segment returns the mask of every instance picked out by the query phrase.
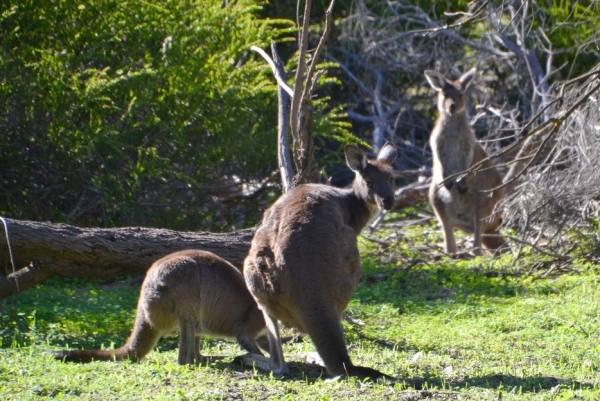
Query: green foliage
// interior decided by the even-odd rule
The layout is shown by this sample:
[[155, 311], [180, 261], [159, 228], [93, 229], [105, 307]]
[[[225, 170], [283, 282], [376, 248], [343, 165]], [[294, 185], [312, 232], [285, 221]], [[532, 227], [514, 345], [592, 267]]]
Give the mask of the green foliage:
[[600, 29], [600, 7], [598, 2], [554, 0], [551, 2], [541, 3], [548, 14], [548, 18], [552, 21], [553, 29], [547, 30], [547, 34], [554, 48], [562, 50], [556, 57], [554, 63], [555, 67], [566, 66], [563, 74], [569, 77], [578, 76], [588, 71], [598, 63], [599, 51], [597, 40], [597, 34]]
[[18, 310], [10, 310], [0, 318], [2, 329], [0, 333], [0, 347], [10, 347], [14, 348], [53, 343], [68, 345], [72, 347], [109, 347], [112, 341], [119, 341], [115, 336], [126, 338], [131, 330], [131, 319], [135, 314], [135, 309], [139, 293], [139, 285], [133, 285], [128, 279], [105, 285], [95, 282], [86, 282], [79, 279], [67, 279], [51, 278], [44, 287], [27, 293], [19, 302]]
[[[0, 193], [0, 214], [16, 218], [106, 226], [140, 225], [187, 229], [222, 229], [254, 224], [276, 188], [256, 191], [276, 167], [276, 87], [266, 62], [249, 51], [251, 45], [267, 48], [271, 41], [291, 41], [292, 21], [261, 18], [265, 0], [213, 1], [93, 1], [84, 3], [27, 1], [10, 1], [0, 6], [0, 42], [3, 52], [0, 62], [0, 127], [6, 138], [0, 144]], [[326, 96], [316, 100], [316, 135], [349, 142], [348, 126], [339, 109], [330, 110]], [[322, 79], [321, 85], [330, 85], [332, 80]]]
[[91, 1], [86, 3], [30, 0], [4, 2], [0, 8], [0, 43], [3, 53], [0, 59], [0, 128], [5, 139], [0, 142], [0, 192], [4, 195], [0, 201], [0, 214], [20, 218], [75, 222], [84, 225], [131, 225], [166, 226], [174, 228], [215, 227], [232, 220], [225, 211], [221, 216], [214, 216], [220, 206], [219, 194], [228, 188], [220, 182], [225, 179], [247, 182], [263, 177], [274, 168], [275, 152], [276, 96], [270, 73], [264, 62], [250, 55], [250, 45], [266, 46], [273, 40], [280, 40], [289, 34], [290, 21], [257, 19], [262, 0], [240, 0], [223, 6], [221, 1]]

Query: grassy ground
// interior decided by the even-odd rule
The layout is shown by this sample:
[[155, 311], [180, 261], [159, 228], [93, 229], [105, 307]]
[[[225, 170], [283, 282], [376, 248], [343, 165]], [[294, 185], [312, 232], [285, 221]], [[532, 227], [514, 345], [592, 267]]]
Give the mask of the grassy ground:
[[[510, 253], [495, 259], [488, 257], [453, 259], [439, 255], [440, 234], [435, 224], [379, 233], [379, 238], [390, 243], [387, 247], [364, 239], [360, 239], [364, 271], [363, 279], [347, 311], [352, 318], [365, 322], [364, 326], [344, 322], [350, 355], [357, 364], [374, 367], [401, 380], [394, 384], [361, 383], [354, 380], [333, 381], [319, 368], [299, 361], [290, 362], [291, 374], [282, 378], [232, 364], [232, 358], [243, 351], [233, 342], [205, 340], [203, 354], [216, 356], [209, 365], [193, 368], [177, 366], [177, 339], [166, 339], [141, 363], [93, 363], [85, 365], [67, 364], [54, 361], [46, 351], [60, 348], [113, 347], [122, 345], [131, 331], [140, 282], [130, 278], [110, 283], [93, 283], [75, 280], [53, 279], [46, 284], [4, 301], [0, 327], [0, 399], [28, 400], [46, 398], [96, 400], [122, 399], [293, 400], [373, 399], [410, 400], [533, 400], [600, 399], [600, 297], [598, 267], [582, 255], [597, 254], [594, 236], [580, 237], [580, 248], [571, 254], [573, 260], [560, 264], [554, 257], [524, 252], [517, 261]], [[309, 339], [283, 346], [287, 358], [314, 350]]]

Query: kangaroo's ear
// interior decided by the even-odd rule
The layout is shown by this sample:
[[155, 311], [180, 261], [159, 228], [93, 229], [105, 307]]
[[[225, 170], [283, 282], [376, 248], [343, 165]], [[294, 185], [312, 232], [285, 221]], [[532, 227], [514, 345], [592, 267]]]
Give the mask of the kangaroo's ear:
[[380, 150], [377, 155], [377, 160], [382, 160], [389, 164], [390, 164], [396, 159], [397, 155], [397, 151], [396, 147], [393, 143], [389, 142], [386, 142], [382, 148]]
[[459, 81], [461, 85], [463, 90], [465, 90], [469, 85], [476, 74], [476, 69], [472, 68], [461, 76], [458, 80]]
[[367, 166], [367, 156], [363, 150], [355, 146], [350, 145], [346, 145], [344, 149], [345, 154], [346, 162], [349, 168], [356, 172], [360, 172], [364, 170]]
[[440, 73], [438, 71], [432, 70], [425, 70], [424, 73], [428, 82], [432, 88], [439, 92], [441, 91], [446, 84], [446, 80], [444, 76]]

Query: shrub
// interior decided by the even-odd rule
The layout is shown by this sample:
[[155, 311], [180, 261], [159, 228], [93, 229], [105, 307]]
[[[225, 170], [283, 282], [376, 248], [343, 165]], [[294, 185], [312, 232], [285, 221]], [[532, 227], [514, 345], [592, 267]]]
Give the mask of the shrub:
[[239, 192], [243, 184], [255, 184], [275, 169], [276, 93], [269, 71], [263, 61], [250, 55], [250, 45], [266, 47], [272, 40], [283, 40], [290, 31], [290, 23], [282, 20], [260, 19], [257, 15], [264, 2], [259, 0], [241, 0], [222, 6], [222, 1], [164, 0], [151, 2], [139, 1], [92, 0], [85, 2], [22, 0], [10, 0], [0, 5], [0, 130], [5, 138], [0, 143], [0, 214], [14, 218], [61, 221], [83, 225], [119, 226], [126, 225], [160, 226], [180, 229], [209, 228], [246, 224], [260, 214], [255, 207], [243, 209], [222, 207], [225, 202], [237, 197], [246, 198], [248, 193]]

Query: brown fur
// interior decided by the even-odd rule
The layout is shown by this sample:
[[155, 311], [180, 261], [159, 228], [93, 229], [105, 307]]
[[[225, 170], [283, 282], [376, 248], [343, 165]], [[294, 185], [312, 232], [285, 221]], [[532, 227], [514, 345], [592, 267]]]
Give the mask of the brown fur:
[[265, 334], [265, 325], [263, 317], [250, 293], [247, 289], [242, 274], [232, 265], [223, 259], [211, 253], [197, 250], [185, 250], [168, 255], [157, 261], [151, 266], [142, 285], [133, 331], [126, 343], [122, 347], [112, 350], [86, 350], [58, 351], [53, 354], [56, 359], [74, 362], [89, 362], [93, 360], [118, 360], [129, 359], [139, 361], [154, 348], [159, 338], [179, 331], [180, 335], [178, 364], [190, 364], [201, 362], [202, 358], [199, 351], [201, 335], [222, 338], [236, 338], [240, 345], [250, 352], [261, 354], [256, 342], [257, 336]]
[[[438, 92], [438, 107], [440, 114], [431, 133], [430, 143], [433, 153], [433, 172], [429, 195], [429, 200], [443, 229], [446, 253], [455, 253], [457, 249], [454, 234], [455, 227], [474, 234], [474, 251], [478, 254], [482, 245], [491, 250], [500, 249], [506, 242], [500, 237], [498, 229], [501, 219], [501, 211], [494, 211], [495, 206], [504, 196], [504, 190], [500, 188], [492, 192], [483, 192], [503, 185], [501, 177], [491, 161], [486, 162], [481, 171], [459, 179], [454, 179], [441, 184], [445, 179], [454, 174], [459, 173], [488, 157], [484, 149], [477, 143], [474, 133], [467, 120], [466, 113], [466, 96], [465, 91], [476, 72], [472, 69], [455, 81], [447, 79], [436, 71], [426, 70], [425, 74], [430, 84]], [[495, 236], [481, 236], [486, 233]]]
[[394, 199], [391, 163], [396, 156], [395, 146], [388, 142], [380, 151], [377, 159], [368, 161], [363, 151], [349, 145], [345, 149], [347, 164], [357, 173], [351, 189], [341, 189], [319, 184], [300, 185], [282, 196], [274, 205], [267, 210], [252, 242], [251, 249], [244, 266], [244, 274], [248, 287], [263, 311], [269, 332], [270, 360], [252, 356], [246, 359], [246, 363], [254, 363], [259, 367], [281, 374], [289, 372], [283, 356], [278, 329], [278, 320], [309, 334], [329, 373], [333, 375], [347, 375], [376, 380], [389, 377], [374, 369], [353, 365], [348, 354], [341, 323], [341, 317], [358, 284], [362, 272], [356, 237], [380, 208], [391, 209]]

